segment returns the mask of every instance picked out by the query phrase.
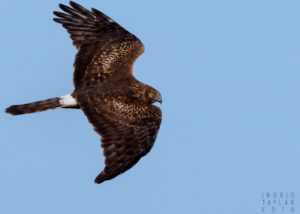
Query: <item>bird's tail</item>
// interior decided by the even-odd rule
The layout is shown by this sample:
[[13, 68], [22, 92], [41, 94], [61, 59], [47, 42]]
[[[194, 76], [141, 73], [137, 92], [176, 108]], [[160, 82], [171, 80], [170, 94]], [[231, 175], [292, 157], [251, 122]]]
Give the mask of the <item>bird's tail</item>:
[[61, 97], [57, 97], [40, 101], [25, 104], [19, 105], [13, 105], [9, 107], [5, 110], [5, 112], [13, 115], [18, 115], [32, 113], [60, 108], [76, 108], [77, 104], [76, 100], [70, 94]]

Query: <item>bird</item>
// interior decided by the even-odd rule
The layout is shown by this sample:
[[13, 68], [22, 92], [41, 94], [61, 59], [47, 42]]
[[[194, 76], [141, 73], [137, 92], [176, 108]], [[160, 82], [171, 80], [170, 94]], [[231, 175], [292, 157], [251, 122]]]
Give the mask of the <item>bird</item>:
[[62, 12], [54, 11], [55, 18], [53, 20], [63, 26], [69, 34], [73, 44], [77, 50], [74, 63], [73, 83], [74, 89], [72, 93], [62, 96], [25, 104], [9, 106], [5, 111], [12, 115], [19, 115], [57, 109], [81, 109], [101, 139], [101, 145], [105, 159], [104, 168], [93, 182], [98, 184], [116, 177], [132, 167], [152, 149], [158, 133], [162, 119], [162, 111], [155, 103], [162, 103], [162, 96], [158, 90], [137, 80], [133, 74], [133, 65], [135, 61], [144, 51], [144, 45], [137, 37], [129, 32], [108, 16], [93, 7], [89, 10], [71, 0], [68, 5], [58, 4]]

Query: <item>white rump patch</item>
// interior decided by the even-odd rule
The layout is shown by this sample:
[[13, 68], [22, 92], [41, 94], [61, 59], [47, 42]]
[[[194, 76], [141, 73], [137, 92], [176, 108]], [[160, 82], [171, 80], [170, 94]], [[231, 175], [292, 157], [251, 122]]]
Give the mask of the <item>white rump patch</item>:
[[59, 101], [61, 105], [65, 107], [68, 106], [76, 106], [77, 104], [76, 98], [75, 100], [71, 95], [72, 94], [68, 94], [68, 95], [61, 96]]

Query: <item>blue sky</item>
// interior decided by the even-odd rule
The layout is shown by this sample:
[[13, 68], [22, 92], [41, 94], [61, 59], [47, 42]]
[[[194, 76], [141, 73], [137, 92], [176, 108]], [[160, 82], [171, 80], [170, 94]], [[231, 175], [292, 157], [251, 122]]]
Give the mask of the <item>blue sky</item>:
[[[163, 96], [163, 121], [154, 149], [133, 168], [113, 180], [97, 185], [92, 181], [103, 168], [103, 160], [99, 137], [80, 110], [58, 110], [15, 117], [1, 113], [0, 118], [1, 131], [0, 140], [0, 213], [10, 214], [21, 213], [39, 214], [44, 213], [163, 213], [249, 214], [261, 213], [261, 192], [295, 192], [295, 208], [300, 210], [300, 172], [300, 113], [299, 85], [300, 71], [300, 2], [295, 0], [286, 1], [270, 0], [237, 1], [231, 0], [191, 1], [143, 1], [133, 0], [127, 1], [115, 0], [109, 1], [81, 0], [77, 2], [88, 8], [94, 7], [104, 12], [143, 41], [147, 51], [135, 62], [134, 73], [139, 80], [157, 88]], [[4, 110], [8, 106], [59, 96], [72, 92], [73, 59], [76, 52], [65, 30], [59, 24], [52, 22], [52, 11], [57, 10], [59, 1], [5, 1], [1, 3], [1, 28], [0, 53], [1, 61], [0, 84], [1, 98], [0, 109]]]

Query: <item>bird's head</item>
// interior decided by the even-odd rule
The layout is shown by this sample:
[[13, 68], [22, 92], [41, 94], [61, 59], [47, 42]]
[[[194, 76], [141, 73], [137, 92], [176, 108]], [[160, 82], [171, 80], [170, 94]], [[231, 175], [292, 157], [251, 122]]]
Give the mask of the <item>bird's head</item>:
[[152, 103], [159, 102], [161, 105], [162, 103], [162, 98], [160, 92], [155, 89], [151, 87], [150, 86], [148, 90], [146, 90], [145, 94], [146, 92], [145, 96], [147, 101], [148, 99], [149, 103], [154, 104]]

